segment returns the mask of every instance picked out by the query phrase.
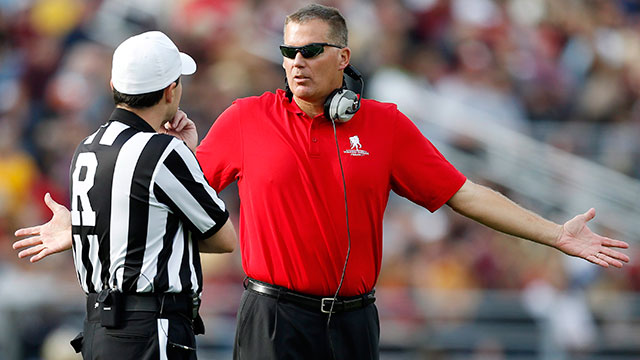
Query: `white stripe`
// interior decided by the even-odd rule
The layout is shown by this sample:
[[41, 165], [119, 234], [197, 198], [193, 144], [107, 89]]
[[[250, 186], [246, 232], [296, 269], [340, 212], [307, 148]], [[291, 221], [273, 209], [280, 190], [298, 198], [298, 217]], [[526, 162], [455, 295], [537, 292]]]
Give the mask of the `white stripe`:
[[[110, 225], [110, 273], [114, 274], [115, 269], [124, 264], [127, 250], [129, 218], [130, 192], [134, 171], [142, 151], [154, 133], [138, 133], [129, 139], [121, 148], [117, 157], [114, 169], [112, 187], [112, 195]], [[120, 287], [123, 282], [123, 278], [124, 271], [119, 271], [116, 275], [116, 282]]]
[[196, 181], [204, 185], [205, 190], [207, 191], [209, 195], [224, 212], [226, 208], [224, 202], [219, 198], [215, 190], [210, 186], [205, 178], [203, 173], [194, 155], [188, 148], [184, 143], [180, 143], [184, 146], [177, 146], [176, 150], [186, 164], [189, 169], [192, 176]]
[[191, 274], [191, 282], [192, 286], [191, 290], [195, 292], [198, 287], [198, 280], [196, 275], [196, 271], [194, 266], [193, 251], [193, 240], [190, 234], [189, 236], [188, 248], [189, 254], [189, 263]]
[[98, 236], [96, 235], [88, 235], [89, 251], [89, 260], [92, 265], [93, 269], [92, 277], [91, 281], [93, 282], [95, 289], [102, 289], [102, 284], [100, 275], [102, 265], [99, 259], [98, 252], [99, 251]]
[[[171, 141], [166, 147], [163, 153], [160, 157], [157, 164], [163, 164], [166, 159], [169, 155], [175, 148], [181, 144], [183, 144], [183, 142], [178, 140], [174, 138]], [[160, 166], [156, 166], [153, 173], [152, 178], [152, 184], [150, 184], [150, 190], [153, 190], [153, 184], [157, 175], [158, 169], [159, 171]], [[150, 191], [151, 194], [154, 191]]]
[[169, 278], [169, 287], [168, 292], [182, 292], [182, 284], [181, 284], [179, 271], [181, 266], [184, 249], [184, 229], [183, 224], [184, 223], [180, 222], [175, 236], [173, 240], [172, 252], [167, 265]]
[[158, 172], [156, 179], [156, 183], [173, 201], [183, 213], [198, 229], [199, 231], [203, 233], [212, 228], [216, 223], [208, 214], [200, 204], [175, 176], [172, 172], [168, 170], [163, 163]]
[[83, 290], [87, 293], [89, 292], [84, 280], [86, 277], [86, 269], [82, 261], [82, 256], [81, 258], [82, 250], [82, 243], [81, 238], [79, 234], [73, 234], [73, 238], [75, 243], [74, 250], [74, 257], [73, 255], [75, 265], [77, 272], [78, 280]]
[[159, 360], [167, 360], [167, 352], [166, 354], [168, 337], [169, 326], [168, 319], [164, 319], [160, 318], [161, 319], [157, 319], [158, 325], [158, 332], [157, 337], [158, 335], [159, 351]]
[[157, 201], [152, 201], [150, 193], [149, 206], [149, 212], [147, 224], [147, 239], [141, 271], [145, 276], [140, 276], [137, 282], [137, 291], [142, 292], [153, 291], [153, 280], [157, 274], [158, 260], [159, 254], [163, 247], [163, 237], [165, 233], [168, 211], [161, 206], [152, 205]]
[[112, 121], [109, 125], [100, 140], [99, 144], [103, 145], [107, 145], [111, 146], [119, 134], [126, 129], [130, 127], [123, 123], [116, 121]]
[[93, 134], [86, 138], [86, 139], [83, 143], [87, 145], [92, 143], [95, 137], [100, 130], [100, 128], [93, 133]]

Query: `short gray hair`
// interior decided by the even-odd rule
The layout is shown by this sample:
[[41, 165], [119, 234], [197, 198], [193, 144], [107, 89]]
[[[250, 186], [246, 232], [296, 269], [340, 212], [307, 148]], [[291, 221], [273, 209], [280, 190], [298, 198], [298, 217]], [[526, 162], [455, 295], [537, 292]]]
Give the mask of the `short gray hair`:
[[337, 45], [345, 47], [348, 45], [348, 31], [345, 19], [344, 18], [337, 8], [316, 4], [310, 4], [300, 9], [286, 17], [284, 25], [286, 27], [291, 22], [302, 24], [308, 21], [318, 19], [326, 22], [330, 26], [329, 35], [329, 39]]

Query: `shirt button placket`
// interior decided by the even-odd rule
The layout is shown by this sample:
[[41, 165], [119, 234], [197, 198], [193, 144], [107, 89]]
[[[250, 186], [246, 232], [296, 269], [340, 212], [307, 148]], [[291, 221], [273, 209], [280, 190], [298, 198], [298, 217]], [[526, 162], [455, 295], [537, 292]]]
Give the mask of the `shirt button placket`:
[[314, 119], [312, 122], [309, 136], [310, 136], [309, 148], [309, 152], [311, 157], [319, 157], [320, 154], [318, 134], [318, 119]]

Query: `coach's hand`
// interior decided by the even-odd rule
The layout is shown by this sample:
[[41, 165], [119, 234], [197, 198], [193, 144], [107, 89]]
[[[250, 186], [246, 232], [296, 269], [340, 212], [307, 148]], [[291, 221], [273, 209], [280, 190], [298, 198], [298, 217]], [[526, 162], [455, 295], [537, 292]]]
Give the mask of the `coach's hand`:
[[18, 253], [18, 258], [24, 258], [32, 255], [30, 262], [34, 263], [49, 255], [61, 252], [70, 249], [72, 245], [71, 218], [69, 210], [64, 206], [59, 204], [53, 200], [48, 192], [44, 198], [46, 205], [53, 211], [53, 216], [49, 222], [38, 226], [20, 229], [15, 232], [16, 237], [31, 236], [13, 243], [13, 250], [25, 249]]
[[184, 141], [191, 150], [195, 152], [198, 142], [198, 136], [196, 127], [194, 122], [187, 117], [186, 113], [179, 109], [174, 117], [171, 121], [164, 124], [164, 127], [161, 127], [160, 132], [174, 136]]
[[554, 246], [558, 249], [569, 255], [583, 258], [595, 264], [605, 267], [614, 266], [621, 269], [623, 262], [629, 262], [629, 256], [611, 248], [628, 248], [628, 244], [623, 241], [616, 240], [601, 236], [592, 232], [587, 226], [587, 222], [591, 220], [595, 217], [595, 209], [592, 208], [585, 213], [576, 216], [572, 219], [563, 224], [561, 232]]

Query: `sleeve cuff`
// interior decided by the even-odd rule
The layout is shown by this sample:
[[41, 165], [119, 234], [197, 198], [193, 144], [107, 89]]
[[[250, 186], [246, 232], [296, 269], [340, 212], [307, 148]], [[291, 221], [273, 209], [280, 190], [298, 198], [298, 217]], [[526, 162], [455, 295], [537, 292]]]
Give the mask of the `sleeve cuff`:
[[223, 214], [217, 219], [216, 220], [216, 224], [208, 230], [202, 234], [198, 233], [193, 233], [191, 237], [197, 240], [201, 240], [206, 239], [212, 236], [219, 231], [221, 227], [225, 224], [229, 217], [229, 213], [226, 209]]

